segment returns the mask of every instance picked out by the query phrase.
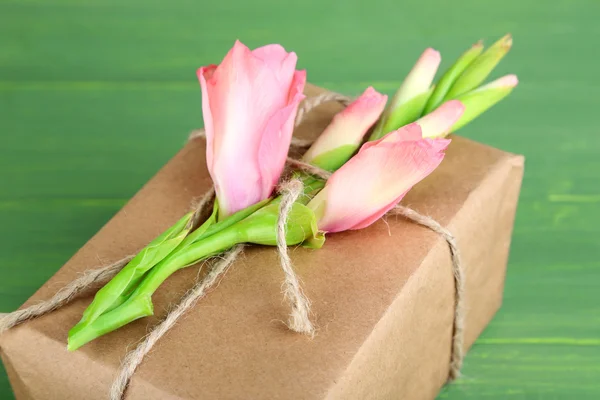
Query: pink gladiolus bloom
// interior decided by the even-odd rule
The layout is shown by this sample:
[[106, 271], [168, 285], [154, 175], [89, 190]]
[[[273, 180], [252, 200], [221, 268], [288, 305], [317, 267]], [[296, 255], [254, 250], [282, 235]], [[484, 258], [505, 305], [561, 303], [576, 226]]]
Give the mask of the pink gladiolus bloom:
[[334, 151], [343, 148], [349, 150], [348, 158], [359, 147], [362, 142], [364, 136], [368, 130], [377, 120], [380, 116], [385, 106], [387, 100], [387, 96], [381, 94], [371, 87], [369, 87], [355, 100], [344, 109], [334, 116], [332, 121], [304, 155], [304, 161], [317, 164], [331, 164], [332, 169], [336, 169], [347, 160], [343, 159], [339, 164], [332, 160], [333, 164], [325, 160], [315, 163], [315, 160], [319, 160]]
[[424, 109], [432, 90], [431, 86], [436, 73], [441, 61], [441, 57], [439, 52], [431, 48], [427, 48], [419, 58], [394, 95], [390, 103], [386, 108], [383, 115], [370, 137], [370, 140], [375, 140], [381, 138], [387, 133], [397, 129], [418, 119]]
[[314, 210], [318, 220], [319, 229], [326, 232], [336, 232], [367, 227], [380, 218], [397, 204], [413, 186], [431, 173], [443, 161], [444, 151], [451, 140], [445, 139], [434, 139], [422, 138], [420, 126], [413, 123], [390, 133], [380, 140], [366, 143], [357, 154], [330, 177], [323, 190], [307, 205]]
[[305, 97], [302, 93], [306, 79], [306, 71], [296, 71], [297, 55], [292, 52], [288, 54], [282, 46], [274, 44], [258, 48], [252, 51], [238, 40], [218, 66], [211, 65], [198, 69], [198, 76], [202, 90], [202, 105], [207, 141], [207, 163], [216, 191], [221, 216], [226, 216], [270, 197], [284, 167], [292, 135], [298, 104]]
[[416, 121], [416, 122], [421, 128], [422, 132], [422, 136], [426, 138], [443, 137], [450, 133], [452, 126], [458, 121], [465, 111], [465, 106], [458, 100], [449, 100], [435, 110]]
[[395, 96], [393, 102], [393, 108], [397, 107], [405, 103], [415, 97], [429, 90], [441, 61], [441, 57], [439, 52], [431, 48], [427, 48], [422, 54], [413, 67], [403, 82]]

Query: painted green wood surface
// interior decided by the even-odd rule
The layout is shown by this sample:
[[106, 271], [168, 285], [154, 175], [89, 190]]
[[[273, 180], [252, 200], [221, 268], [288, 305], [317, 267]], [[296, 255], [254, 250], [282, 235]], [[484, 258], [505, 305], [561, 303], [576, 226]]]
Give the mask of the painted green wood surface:
[[[391, 94], [423, 48], [431, 45], [442, 51], [446, 64], [479, 37], [490, 40], [510, 31], [515, 37], [515, 47], [500, 69], [518, 74], [522, 82], [510, 99], [461, 132], [468, 137], [527, 156], [526, 174], [515, 231], [503, 308], [468, 355], [463, 378], [440, 394], [445, 399], [600, 399], [600, 123], [598, 119], [600, 2], [596, 0], [506, 0], [499, 2], [476, 0], [369, 0], [306, 0], [293, 4], [285, 0], [160, 1], [138, 0], [0, 0], [0, 312], [14, 310], [91, 236], [98, 230], [183, 143], [189, 130], [201, 125], [200, 94], [194, 71], [196, 67], [219, 60], [237, 37], [252, 47], [276, 41], [297, 52], [311, 82], [353, 95], [370, 84]], [[0, 378], [0, 399], [13, 398], [3, 372]]]

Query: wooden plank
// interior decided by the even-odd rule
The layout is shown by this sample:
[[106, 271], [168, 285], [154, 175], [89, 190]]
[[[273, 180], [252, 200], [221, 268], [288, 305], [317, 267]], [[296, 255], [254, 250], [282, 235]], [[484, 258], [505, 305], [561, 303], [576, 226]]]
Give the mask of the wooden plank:
[[[99, 0], [85, 1], [4, 0], [0, 5], [0, 301], [0, 311], [10, 311], [23, 301], [114, 213], [179, 148], [189, 130], [201, 124], [200, 95], [195, 76], [197, 66], [219, 61], [237, 37], [252, 47], [276, 41], [299, 53], [301, 67], [307, 69], [310, 82], [352, 95], [370, 85], [391, 94], [424, 47], [433, 46], [442, 51], [445, 67], [468, 45], [483, 36], [488, 42], [510, 30], [515, 37], [515, 48], [496, 73], [518, 73], [522, 83], [509, 99], [460, 134], [527, 157], [524, 187], [515, 230], [503, 309], [466, 358], [465, 377], [439, 394], [442, 399], [568, 398], [589, 399], [600, 397], [598, 271], [600, 267], [599, 227], [600, 207], [600, 137], [597, 119], [598, 72], [600, 63], [596, 53], [600, 4], [596, 0], [550, 1], [507, 0], [501, 3], [476, 1], [332, 1], [308, 0], [294, 4], [277, 0], [198, 2], [181, 0], [166, 2]], [[0, 379], [0, 399], [12, 396], [4, 373]]]

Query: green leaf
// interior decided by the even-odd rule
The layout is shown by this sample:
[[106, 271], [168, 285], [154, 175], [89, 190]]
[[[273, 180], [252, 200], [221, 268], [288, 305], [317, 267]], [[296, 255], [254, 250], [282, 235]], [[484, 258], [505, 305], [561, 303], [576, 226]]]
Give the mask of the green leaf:
[[[176, 248], [172, 250], [170, 254], [183, 248], [198, 240], [209, 228], [215, 224], [218, 211], [218, 206], [216, 202], [215, 203], [211, 214], [204, 223], [203, 223], [191, 233], [186, 236], [184, 240], [179, 243]], [[138, 274], [131, 279], [127, 286], [114, 301], [113, 304], [103, 311], [103, 314], [116, 308], [125, 302], [138, 285], [144, 278], [147, 275], [150, 268], [147, 268], [142, 274]], [[151, 268], [153, 268], [167, 256], [163, 256], [160, 260], [157, 260]]]
[[419, 119], [428, 100], [434, 88], [432, 87], [427, 91], [411, 99], [394, 110], [390, 111], [387, 116], [381, 116], [386, 119], [383, 123], [383, 128], [374, 130], [368, 141], [380, 139], [390, 132], [394, 131]]
[[[114, 330], [134, 320], [145, 316], [152, 315], [152, 304], [151, 297], [155, 290], [173, 273], [177, 270], [193, 264], [201, 260], [224, 251], [238, 243], [242, 242], [238, 227], [239, 223], [272, 201], [272, 199], [267, 199], [262, 202], [256, 204], [230, 216], [219, 223], [215, 223], [218, 208], [215, 204], [212, 215], [198, 228], [184, 240], [179, 240], [172, 250], [155, 265], [140, 275], [134, 275], [140, 268], [118, 275], [99, 291], [91, 305], [84, 313], [82, 321], [69, 331], [69, 350], [73, 350], [98, 337]], [[169, 241], [170, 234], [166, 234], [152, 243], [156, 244], [162, 241], [161, 246], [165, 246]], [[126, 287], [128, 283], [136, 282], [134, 286]]]
[[379, 122], [369, 138], [369, 141], [377, 140], [383, 137], [390, 132], [398, 129], [401, 127], [416, 121], [421, 115], [426, 103], [434, 88], [432, 86], [428, 91], [413, 98], [398, 107], [394, 110], [390, 110], [382, 115], [381, 123]]
[[[272, 245], [276, 244], [276, 229], [281, 198], [269, 199], [239, 212], [218, 223], [209, 225], [209, 221], [214, 221], [217, 210], [216, 207], [211, 218], [201, 230], [203, 233], [178, 247], [146, 274], [128, 297], [124, 298], [122, 303], [89, 320], [85, 323], [81, 322], [69, 332], [68, 349], [72, 351], [96, 338], [119, 328], [132, 321], [153, 314], [153, 308], [151, 298], [156, 289], [172, 274], [179, 269], [184, 268], [206, 258], [220, 253], [239, 243], [245, 242]], [[300, 244], [309, 239], [305, 246], [320, 247], [324, 240], [323, 234], [318, 231], [316, 219], [311, 209], [300, 203], [294, 203], [290, 212], [286, 230], [286, 241], [288, 245]], [[309, 189], [312, 183], [318, 186], [323, 182], [307, 176]], [[101, 295], [98, 301], [103, 300]]]
[[100, 316], [91, 323], [77, 330], [73, 329], [69, 331], [67, 347], [68, 351], [74, 351], [89, 342], [101, 336], [119, 328], [134, 320], [147, 316], [153, 315], [153, 305], [149, 297], [138, 297], [127, 303], [127, 307], [121, 307], [116, 311], [108, 312]]
[[427, 102], [434, 88], [432, 86], [428, 91], [417, 96], [402, 105], [391, 113], [384, 127], [385, 134], [398, 129], [401, 127], [416, 121], [420, 117]]
[[455, 82], [445, 96], [444, 100], [454, 99], [478, 87], [488, 76], [510, 49], [512, 45], [512, 37], [508, 34], [503, 37], [475, 59], [466, 69]]
[[440, 79], [426, 105], [423, 111], [423, 115], [430, 113], [443, 103], [448, 92], [457, 79], [474, 60], [480, 55], [483, 50], [483, 46], [481, 42], [479, 42], [461, 55], [458, 59], [444, 74]]
[[101, 289], [96, 294], [93, 301], [84, 312], [80, 321], [71, 331], [76, 332], [91, 323], [103, 313], [116, 307], [124, 301], [137, 284], [149, 270], [170, 254], [174, 249], [178, 247], [188, 234], [190, 229], [187, 225], [193, 213], [188, 213], [175, 224], [154, 240], [139, 253], [109, 282]]
[[459, 97], [457, 98], [465, 105], [465, 111], [459, 120], [453, 126], [450, 131], [453, 132], [461, 128], [476, 118], [508, 95], [513, 89], [513, 87], [506, 87], [502, 88], [494, 88], [482, 90], [480, 89], [473, 91]]

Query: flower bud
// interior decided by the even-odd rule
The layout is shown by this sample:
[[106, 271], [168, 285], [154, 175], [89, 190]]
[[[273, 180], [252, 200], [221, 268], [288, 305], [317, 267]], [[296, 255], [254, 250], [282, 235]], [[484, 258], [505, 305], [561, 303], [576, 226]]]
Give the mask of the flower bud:
[[507, 75], [457, 98], [464, 105], [465, 110], [462, 116], [457, 123], [452, 126], [451, 131], [454, 132], [467, 124], [497, 103], [509, 94], [518, 83], [517, 75]]
[[431, 86], [441, 60], [440, 52], [428, 47], [422, 54], [403, 82], [401, 86], [397, 91], [379, 121], [369, 139], [370, 140], [376, 140], [382, 137], [387, 133], [397, 129], [414, 121], [419, 118], [432, 91]]
[[442, 104], [449, 90], [459, 77], [465, 70], [483, 51], [483, 45], [481, 41], [474, 45], [468, 50], [460, 56], [458, 60], [446, 71], [439, 81], [429, 99], [422, 114], [428, 114]]
[[445, 99], [454, 99], [478, 87], [489, 75], [496, 66], [507, 53], [510, 49], [512, 45], [512, 36], [507, 34], [475, 59], [464, 71], [452, 86], [445, 97]]

